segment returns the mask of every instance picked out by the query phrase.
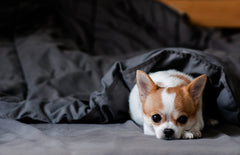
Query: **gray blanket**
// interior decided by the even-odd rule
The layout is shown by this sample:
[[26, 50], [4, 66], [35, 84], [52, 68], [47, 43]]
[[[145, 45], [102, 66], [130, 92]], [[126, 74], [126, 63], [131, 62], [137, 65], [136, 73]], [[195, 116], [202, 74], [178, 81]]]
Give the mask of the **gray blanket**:
[[[160, 3], [151, 0], [129, 1], [122, 0], [110, 1], [63, 1], [38, 3], [28, 0], [23, 3], [9, 3], [9, 9], [4, 10], [9, 19], [1, 24], [0, 28], [5, 30], [0, 40], [0, 118], [10, 118], [30, 123], [42, 122], [53, 123], [115, 123], [124, 122], [129, 119], [128, 106], [128, 98], [129, 92], [135, 83], [135, 76], [137, 68], [146, 72], [153, 72], [161, 70], [175, 69], [191, 75], [195, 77], [201, 74], [207, 74], [208, 80], [203, 97], [204, 116], [212, 117], [224, 121], [239, 124], [239, 115], [240, 111], [239, 104], [240, 70], [239, 35], [234, 33], [225, 36], [219, 32], [192, 26], [182, 16]], [[177, 45], [186, 48], [176, 48]]]
[[186, 140], [160, 140], [153, 137], [144, 135], [141, 129], [131, 121], [128, 121], [122, 124], [108, 124], [104, 125], [96, 124], [31, 124], [24, 124], [11, 120], [0, 120], [0, 146], [1, 154], [15, 155], [41, 155], [45, 154], [52, 155], [93, 155], [97, 154], [102, 155], [113, 155], [123, 154], [142, 155], [151, 154], [188, 155], [200, 155], [204, 154], [209, 155], [240, 155], [240, 128], [232, 125], [223, 125], [205, 130], [202, 139]]
[[[240, 132], [239, 127], [228, 123], [240, 124], [240, 52], [240, 30], [213, 30], [192, 26], [184, 15], [180, 15], [173, 10], [162, 4], [152, 0], [84, 0], [52, 1], [44, 0], [36, 2], [35, 0], [11, 1], [1, 1], [0, 10], [0, 104], [0, 154], [54, 154], [65, 154], [176, 154], [239, 154]], [[202, 139], [188, 140], [176, 140], [170, 141], [158, 140], [154, 137], [144, 135], [141, 129], [129, 120], [128, 99], [129, 92], [135, 83], [135, 75], [137, 68], [147, 72], [153, 72], [161, 70], [174, 69], [187, 73], [195, 77], [201, 74], [207, 74], [208, 80], [203, 96], [203, 106], [204, 116], [218, 119], [221, 123], [217, 128], [205, 128]]]

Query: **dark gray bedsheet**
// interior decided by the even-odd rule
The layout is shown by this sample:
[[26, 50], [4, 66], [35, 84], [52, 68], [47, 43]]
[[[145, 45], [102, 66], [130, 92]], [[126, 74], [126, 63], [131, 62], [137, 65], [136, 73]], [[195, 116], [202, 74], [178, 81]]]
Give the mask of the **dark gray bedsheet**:
[[[205, 29], [191, 26], [185, 18], [162, 4], [151, 0], [84, 0], [52, 1], [44, 0], [36, 2], [35, 0], [11, 1], [0, 2], [0, 14], [0, 118], [9, 118], [28, 123], [44, 122], [49, 123], [126, 123], [120, 124], [26, 124], [11, 120], [0, 119], [0, 154], [21, 154], [26, 155], [31, 154], [57, 154], [72, 155], [87, 154], [240, 154], [240, 134], [239, 127], [223, 124], [216, 128], [206, 128], [203, 139], [193, 140], [182, 140], [166, 141], [143, 135], [142, 131], [132, 121], [128, 121], [128, 99], [129, 91], [135, 83], [135, 73], [138, 68], [148, 72], [170, 69], [176, 69], [192, 75], [207, 74], [209, 78], [206, 90], [204, 94], [204, 114], [219, 118], [219, 120], [240, 124], [240, 80], [240, 31], [226, 35], [221, 31]], [[183, 48], [164, 48], [166, 47], [185, 47]]]
[[213, 128], [207, 128], [204, 132], [202, 139], [186, 140], [159, 140], [154, 137], [144, 135], [139, 127], [135, 125], [132, 121], [128, 121], [122, 124], [108, 124], [104, 125], [96, 124], [27, 124], [23, 124], [16, 121], [0, 119], [0, 150], [1, 150], [0, 154], [9, 155], [15, 154], [18, 155], [76, 155], [105, 155], [130, 154], [135, 155], [166, 154], [173, 155], [171, 154], [184, 155], [198, 155], [202, 154], [211, 155], [240, 155], [240, 128], [232, 125], [223, 125]]
[[[240, 86], [240, 71], [239, 34], [224, 36], [221, 32], [191, 26], [185, 18], [164, 5], [152, 0], [116, 0], [112, 1], [86, 0], [76, 1], [72, 0], [66, 1], [49, 1], [45, 0], [37, 3], [31, 0], [27, 0], [21, 3], [17, 1], [5, 5], [8, 9], [3, 10], [4, 18], [0, 25], [0, 118], [9, 118], [31, 123], [41, 122], [54, 123], [121, 123], [129, 119], [128, 106], [128, 93], [135, 83], [135, 75], [137, 68], [146, 72], [153, 72], [161, 70], [174, 69], [187, 73], [195, 77], [201, 74], [207, 74], [208, 80], [203, 97], [204, 116], [208, 116], [237, 124], [240, 122], [240, 94], [238, 90]], [[193, 50], [188, 48], [198, 49]]]

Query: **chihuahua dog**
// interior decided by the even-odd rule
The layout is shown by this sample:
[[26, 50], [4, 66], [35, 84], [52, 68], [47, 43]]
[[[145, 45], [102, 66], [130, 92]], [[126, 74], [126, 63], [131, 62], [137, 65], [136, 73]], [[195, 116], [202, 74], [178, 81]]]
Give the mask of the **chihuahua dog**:
[[129, 101], [130, 116], [137, 124], [143, 127], [144, 134], [149, 135], [154, 135], [159, 139], [181, 139], [179, 138], [188, 139], [199, 138], [202, 136], [201, 131], [204, 127], [204, 123], [202, 115], [202, 95], [207, 79], [207, 75], [202, 75], [194, 79], [194, 78], [181, 72], [174, 70], [160, 71], [148, 74], [142, 71], [138, 70], [136, 75], [136, 79], [137, 83], [130, 92]]

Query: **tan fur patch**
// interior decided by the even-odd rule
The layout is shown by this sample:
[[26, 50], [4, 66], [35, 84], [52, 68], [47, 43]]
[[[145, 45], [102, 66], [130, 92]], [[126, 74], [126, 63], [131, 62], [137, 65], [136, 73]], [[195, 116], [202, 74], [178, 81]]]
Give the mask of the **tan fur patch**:
[[[168, 93], [176, 93], [176, 97], [174, 103], [174, 107], [179, 113], [179, 118], [182, 115], [184, 115], [188, 117], [188, 119], [194, 119], [199, 108], [200, 108], [200, 104], [199, 101], [195, 102], [193, 100], [189, 93], [188, 94], [186, 87], [188, 87], [184, 85], [182, 86], [181, 86], [169, 88], [167, 90]], [[172, 116], [172, 120], [175, 122], [177, 122], [177, 118], [173, 118]], [[177, 124], [177, 123], [175, 124], [180, 125], [182, 124]]]
[[164, 116], [161, 114], [160, 113], [160, 110], [163, 110], [163, 107], [161, 95], [163, 90], [163, 88], [159, 88], [155, 90], [150, 93], [149, 94], [145, 102], [142, 104], [143, 112], [147, 117], [152, 117], [152, 115], [157, 114], [159, 114], [161, 115], [162, 119], [159, 123], [156, 123], [152, 122], [157, 125], [162, 124], [165, 120], [165, 116]]
[[172, 77], [176, 77], [182, 80], [187, 84], [190, 84], [191, 82], [191, 80], [186, 77], [182, 75], [171, 75]]

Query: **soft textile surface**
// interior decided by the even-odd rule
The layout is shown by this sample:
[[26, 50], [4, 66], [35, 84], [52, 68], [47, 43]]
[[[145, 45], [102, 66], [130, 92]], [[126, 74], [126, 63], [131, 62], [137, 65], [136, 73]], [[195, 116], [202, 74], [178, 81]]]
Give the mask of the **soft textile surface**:
[[[239, 104], [240, 100], [240, 36], [239, 30], [225, 31], [204, 29], [190, 25], [185, 17], [162, 4], [152, 0], [68, 0], [50, 1], [46, 0], [38, 1], [34, 0], [10, 1], [1, 1], [0, 11], [0, 119], [0, 154], [40, 154], [66, 155], [73, 154], [181, 154], [240, 154], [240, 127], [224, 124], [229, 123], [239, 124], [240, 112]], [[195, 77], [201, 74], [208, 74], [208, 81], [203, 97], [204, 117], [218, 118], [223, 123], [215, 128], [206, 128], [202, 139], [194, 140], [176, 140], [172, 141], [158, 140], [154, 137], [143, 135], [142, 130], [131, 121], [129, 121], [128, 102], [129, 92], [135, 83], [135, 76], [137, 68], [149, 72], [170, 69], [177, 69]], [[89, 123], [87, 124], [31, 124], [41, 122], [50, 123]], [[119, 123], [117, 124], [103, 124], [105, 123]], [[15, 120], [23, 122], [30, 124], [24, 124]], [[103, 123], [101, 124], [89, 124], [90, 123]]]
[[198, 155], [202, 154], [213, 155], [223, 155], [227, 154], [236, 155], [240, 153], [240, 128], [232, 125], [223, 125], [219, 127], [207, 129], [204, 133], [202, 139], [188, 140], [159, 140], [154, 137], [144, 135], [141, 129], [135, 125], [132, 121], [128, 121], [122, 124], [110, 124], [106, 125], [88, 124], [42, 124], [28, 125], [10, 120], [0, 120], [1, 125], [0, 128], [0, 149], [2, 153], [6, 154], [31, 155], [29, 154], [40, 155], [46, 154], [51, 155], [76, 155], [82, 154], [86, 155], [105, 154], [113, 155], [124, 154], [142, 155], [151, 154], [159, 154]]
[[[75, 1], [48, 1], [38, 2], [27, 0], [22, 3], [17, 1], [9, 2], [4, 6], [10, 9], [3, 10], [4, 18], [0, 26], [2, 34], [0, 40], [0, 117], [17, 119], [28, 123], [41, 122], [58, 123], [62, 122], [81, 123], [104, 123], [123, 122], [129, 119], [128, 108], [128, 93], [135, 83], [135, 75], [137, 68], [149, 72], [170, 69], [176, 69], [195, 76], [202, 74], [208, 74], [208, 81], [204, 97], [204, 115], [239, 124], [239, 95], [240, 61], [239, 34], [229, 34], [225, 36], [218, 31], [213, 31], [192, 26], [180, 15], [160, 3], [149, 0], [140, 0], [92, 1], [87, 0]], [[162, 48], [176, 46], [198, 49], [199, 51], [181, 48]]]

